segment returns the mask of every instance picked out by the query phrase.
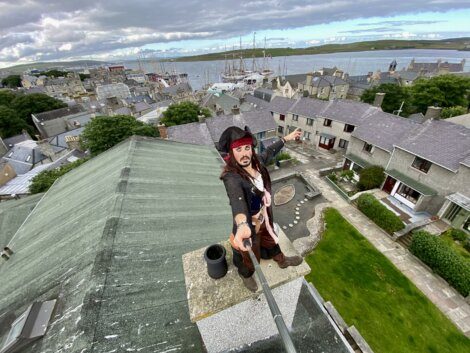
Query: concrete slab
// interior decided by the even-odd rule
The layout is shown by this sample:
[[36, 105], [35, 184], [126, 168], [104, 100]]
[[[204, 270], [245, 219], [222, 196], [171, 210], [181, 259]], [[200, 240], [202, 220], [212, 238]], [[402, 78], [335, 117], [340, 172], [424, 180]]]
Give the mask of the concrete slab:
[[[257, 297], [258, 293], [253, 293], [245, 288], [232, 261], [232, 251], [229, 242], [220, 242], [227, 250], [228, 273], [222, 278], [215, 280], [208, 275], [205, 261], [203, 255], [206, 247], [194, 251], [183, 255], [183, 264], [190, 318], [192, 322], [195, 322], [213, 315], [225, 309], [240, 303], [248, 299]], [[304, 262], [299, 266], [280, 269], [273, 260], [261, 260], [261, 268], [271, 288], [274, 288], [298, 278], [307, 275], [310, 271], [310, 267]], [[281, 230], [279, 230], [279, 243], [281, 248], [286, 256], [298, 255], [292, 244]], [[258, 284], [259, 290], [259, 294], [261, 291], [261, 286]]]

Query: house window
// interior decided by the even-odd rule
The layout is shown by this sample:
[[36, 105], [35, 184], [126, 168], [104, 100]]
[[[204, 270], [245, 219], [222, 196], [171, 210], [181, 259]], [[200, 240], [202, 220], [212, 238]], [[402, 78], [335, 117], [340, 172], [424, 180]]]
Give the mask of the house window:
[[332, 120], [330, 119], [324, 119], [324, 124], [322, 125], [329, 127], [331, 127], [332, 124]]
[[281, 121], [285, 121], [285, 115], [284, 114], [280, 114], [280, 119]]
[[353, 125], [345, 124], [344, 131], [344, 132], [351, 133], [354, 131], [355, 126]]
[[303, 136], [305, 140], [310, 140], [311, 133], [306, 131], [304, 131]]
[[312, 126], [313, 125], [313, 121], [315, 121], [311, 118], [307, 118], [307, 122], [306, 122], [308, 126]]
[[370, 153], [372, 153], [373, 149], [373, 145], [371, 144], [367, 144], [369, 143], [365, 142], [363, 147], [363, 151]]
[[432, 164], [430, 161], [423, 159], [419, 157], [415, 157], [414, 162], [413, 160], [412, 167], [413, 167], [425, 173], [427, 173], [429, 170]]
[[284, 131], [284, 127], [282, 126], [278, 126], [278, 130], [277, 128], [278, 133], [283, 133]]
[[420, 193], [409, 187], [404, 184], [401, 184], [397, 191], [398, 194], [406, 199], [411, 202], [415, 204], [417, 203], [418, 199], [419, 199]]
[[292, 120], [294, 121], [298, 121], [298, 117], [300, 117], [296, 114], [293, 114]]
[[341, 148], [342, 148], [346, 149], [348, 145], [348, 141], [343, 139], [340, 139], [338, 147], [339, 146]]

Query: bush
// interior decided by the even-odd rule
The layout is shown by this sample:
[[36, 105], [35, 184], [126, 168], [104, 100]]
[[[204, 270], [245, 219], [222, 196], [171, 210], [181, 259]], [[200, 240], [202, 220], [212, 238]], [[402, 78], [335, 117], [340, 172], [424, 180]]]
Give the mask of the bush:
[[431, 267], [434, 272], [438, 274], [465, 297], [470, 294], [470, 263], [461, 256], [440, 238], [424, 231], [419, 231], [413, 234], [412, 242], [409, 249], [416, 256], [429, 266]]
[[362, 212], [382, 229], [391, 234], [404, 228], [405, 226], [398, 216], [391, 211], [379, 202], [373, 195], [367, 194], [362, 194], [357, 200], [358, 209]]
[[29, 187], [30, 192], [33, 194], [44, 192], [48, 190], [58, 178], [87, 161], [89, 158], [84, 158], [63, 166], [59, 168], [51, 170], [47, 170], [43, 171], [34, 177]]
[[465, 242], [466, 241], [468, 237], [466, 233], [462, 230], [461, 230], [453, 228], [450, 230], [450, 234], [453, 239], [461, 242]]
[[368, 190], [379, 187], [383, 182], [385, 178], [384, 169], [379, 166], [372, 166], [365, 168], [360, 171], [360, 177], [357, 186], [360, 191]]
[[342, 171], [340, 175], [342, 177], [340, 178], [346, 179], [350, 181], [353, 179], [354, 175], [354, 171], [352, 170], [345, 170], [343, 171]]
[[276, 161], [288, 160], [292, 159], [292, 158], [289, 153], [285, 152], [280, 152], [276, 157]]
[[334, 173], [330, 173], [332, 174], [328, 175], [328, 177], [332, 182], [336, 184], [338, 180], [338, 178], [336, 174]]
[[463, 242], [463, 247], [468, 251], [470, 252], [470, 238], [466, 239], [464, 243]]

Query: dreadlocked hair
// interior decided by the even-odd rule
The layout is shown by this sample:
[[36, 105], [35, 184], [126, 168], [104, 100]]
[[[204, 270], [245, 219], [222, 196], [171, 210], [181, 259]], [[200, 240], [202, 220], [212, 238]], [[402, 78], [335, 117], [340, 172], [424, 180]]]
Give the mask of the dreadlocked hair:
[[[230, 150], [228, 156], [230, 157], [226, 160], [226, 164], [223, 169], [220, 178], [222, 180], [227, 173], [235, 173], [240, 175], [244, 179], [250, 182], [254, 179], [245, 171], [245, 169], [238, 164], [233, 154], [232, 150]], [[261, 163], [258, 158], [256, 153], [253, 148], [252, 153], [252, 157], [251, 159], [252, 167], [260, 173], [262, 177], [264, 183], [266, 186], [269, 179], [269, 176], [267, 170]]]

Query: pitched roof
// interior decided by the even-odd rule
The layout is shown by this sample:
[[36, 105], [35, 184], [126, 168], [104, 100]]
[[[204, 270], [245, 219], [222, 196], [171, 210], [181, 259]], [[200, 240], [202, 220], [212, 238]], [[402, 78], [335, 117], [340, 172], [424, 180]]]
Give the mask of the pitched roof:
[[46, 121], [51, 120], [76, 114], [83, 112], [85, 112], [85, 109], [80, 105], [79, 104], [69, 107], [61, 108], [45, 112], [34, 114], [33, 115], [40, 121]]
[[196, 144], [201, 145], [214, 146], [214, 143], [212, 139], [206, 123], [193, 122], [195, 123], [184, 124], [182, 125], [172, 126], [167, 128], [168, 139], [179, 142]]
[[26, 131], [21, 134], [17, 135], [7, 138], [3, 139], [3, 141], [7, 149], [11, 149], [15, 144], [28, 140], [32, 140], [31, 136], [30, 136]]
[[450, 170], [456, 172], [459, 167], [459, 163], [465, 161], [470, 155], [470, 129], [464, 126], [448, 122], [444, 120], [427, 120], [417, 128], [406, 134], [404, 138], [396, 142], [396, 147], [400, 148], [432, 162]]
[[376, 111], [353, 131], [352, 136], [367, 142], [391, 153], [393, 150], [393, 146], [406, 134], [418, 126], [420, 126], [420, 124], [409, 119], [403, 118], [379, 111]]
[[59, 300], [45, 336], [28, 349], [33, 353], [48, 351], [57, 352], [65, 347], [72, 352], [88, 351], [107, 352], [116, 350], [145, 351], [152, 347], [163, 352], [178, 349], [195, 352], [203, 351], [198, 328], [189, 319], [181, 256], [185, 253], [225, 239], [231, 228], [231, 214], [223, 184], [219, 181], [220, 167], [217, 152], [212, 148], [184, 144], [147, 138], [131, 138], [68, 173], [53, 185], [8, 245], [15, 252], [9, 260], [0, 264], [0, 273], [3, 283], [0, 289], [0, 316], [17, 316], [33, 301], [52, 297]]
[[3, 249], [9, 242], [24, 221], [42, 197], [44, 194], [38, 194], [30, 196], [17, 200], [12, 200], [0, 202], [0, 248]]
[[244, 97], [246, 103], [247, 103], [251, 105], [255, 108], [260, 109], [264, 109], [270, 107], [270, 103], [264, 100], [254, 96], [250, 94], [246, 94]]
[[269, 104], [269, 109], [270, 111], [285, 115], [293, 105], [296, 101], [292, 99], [284, 97], [278, 96], [277, 96], [273, 98]]
[[249, 112], [243, 112], [238, 115], [228, 115], [220, 116], [208, 119], [205, 122], [211, 135], [213, 141], [218, 142], [223, 131], [230, 126], [237, 126], [241, 128], [248, 126], [253, 134], [276, 129], [277, 126], [271, 114], [268, 110], [256, 110]]
[[303, 97], [296, 101], [292, 100], [294, 104], [288, 109], [289, 113], [295, 114], [307, 117], [313, 117], [319, 114], [323, 110], [327, 103], [322, 100]]
[[298, 84], [305, 81], [306, 79], [306, 75], [308, 74], [304, 73], [306, 74], [296, 74], [281, 76], [280, 79], [281, 84], [284, 85], [288, 82], [289, 82], [292, 88], [297, 88]]

